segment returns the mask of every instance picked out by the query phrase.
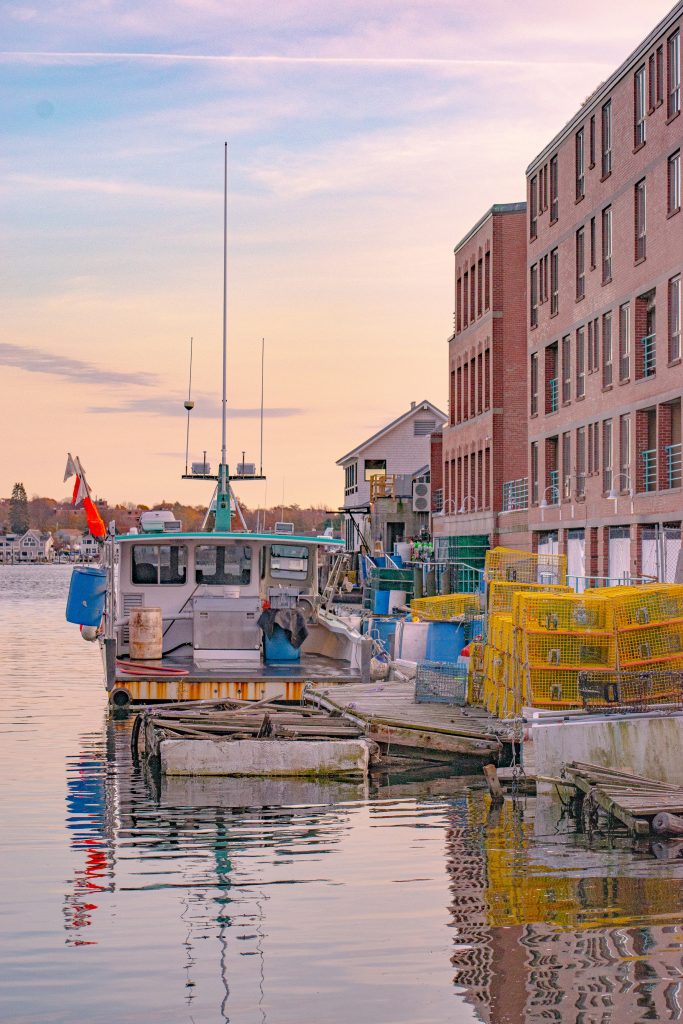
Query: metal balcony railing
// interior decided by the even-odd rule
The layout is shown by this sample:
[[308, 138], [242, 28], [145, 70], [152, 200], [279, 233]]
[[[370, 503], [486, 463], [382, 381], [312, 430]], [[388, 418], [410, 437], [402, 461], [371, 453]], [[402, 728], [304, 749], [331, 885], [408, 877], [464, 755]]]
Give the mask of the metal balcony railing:
[[528, 478], [522, 478], [515, 480], [507, 481], [503, 483], [503, 506], [502, 511], [507, 512], [528, 508]]
[[643, 489], [646, 493], [657, 489], [657, 453], [656, 449], [641, 451], [643, 462]]
[[558, 404], [559, 382], [558, 378], [553, 378], [549, 380], [548, 411], [550, 413], [556, 412], [558, 408]]
[[643, 377], [647, 378], [653, 376], [656, 371], [656, 348], [655, 346], [656, 334], [650, 334], [642, 338], [643, 352]]
[[676, 488], [681, 486], [682, 455], [681, 448], [681, 442], [669, 445], [664, 448], [666, 462], [667, 484], [667, 488]]

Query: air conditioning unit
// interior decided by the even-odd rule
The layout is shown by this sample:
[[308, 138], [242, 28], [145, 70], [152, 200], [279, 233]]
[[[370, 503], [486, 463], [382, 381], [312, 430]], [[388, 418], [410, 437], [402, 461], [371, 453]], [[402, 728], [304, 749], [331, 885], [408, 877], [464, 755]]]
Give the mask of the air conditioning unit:
[[412, 508], [413, 512], [429, 512], [431, 505], [431, 483], [415, 481], [413, 485], [412, 500]]

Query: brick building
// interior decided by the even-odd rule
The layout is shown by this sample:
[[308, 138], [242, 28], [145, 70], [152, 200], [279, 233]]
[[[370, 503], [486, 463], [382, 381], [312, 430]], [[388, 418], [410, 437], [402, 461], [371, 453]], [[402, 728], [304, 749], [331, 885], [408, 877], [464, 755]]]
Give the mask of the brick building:
[[[526, 412], [523, 400], [526, 384], [526, 203], [493, 205], [455, 247], [455, 300], [454, 331], [449, 340], [449, 419], [441, 438], [442, 488], [434, 490], [433, 532], [437, 557], [449, 557], [480, 566], [486, 548], [498, 542], [515, 545], [515, 538], [526, 539], [526, 510], [521, 513], [522, 521], [513, 523], [501, 514], [505, 507], [527, 506], [515, 489], [526, 476]], [[433, 465], [432, 480], [437, 482], [439, 471]], [[434, 444], [432, 458], [438, 458], [439, 444]]]
[[530, 541], [535, 550], [566, 550], [571, 574], [614, 577], [644, 573], [672, 578], [679, 548], [683, 500], [681, 485], [681, 395], [683, 388], [681, 340], [681, 272], [683, 268], [683, 216], [681, 212], [681, 27], [683, 3], [679, 3], [595, 93], [527, 168], [528, 224], [528, 460]]

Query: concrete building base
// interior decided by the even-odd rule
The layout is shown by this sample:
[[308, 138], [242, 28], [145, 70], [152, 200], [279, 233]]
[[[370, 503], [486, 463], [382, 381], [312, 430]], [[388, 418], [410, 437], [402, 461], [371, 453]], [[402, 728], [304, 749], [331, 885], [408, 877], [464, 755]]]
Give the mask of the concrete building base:
[[541, 723], [534, 723], [531, 732], [536, 773], [540, 776], [559, 778], [563, 765], [573, 761], [587, 762], [673, 784], [680, 784], [681, 754], [683, 747], [683, 713], [663, 714], [652, 714], [577, 718], [569, 721]]
[[161, 772], [167, 775], [300, 777], [309, 777], [349, 775], [364, 776], [368, 773], [370, 746], [366, 740], [264, 740], [252, 739], [217, 742], [210, 740], [183, 740], [164, 740], [160, 745]]

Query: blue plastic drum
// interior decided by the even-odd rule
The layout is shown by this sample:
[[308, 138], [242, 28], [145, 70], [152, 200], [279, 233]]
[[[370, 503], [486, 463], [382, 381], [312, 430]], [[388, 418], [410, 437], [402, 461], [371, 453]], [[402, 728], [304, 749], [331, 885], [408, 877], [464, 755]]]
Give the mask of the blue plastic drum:
[[73, 568], [66, 608], [66, 619], [70, 622], [85, 626], [99, 626], [104, 612], [105, 606], [107, 582], [107, 574], [106, 570], [90, 566]]

